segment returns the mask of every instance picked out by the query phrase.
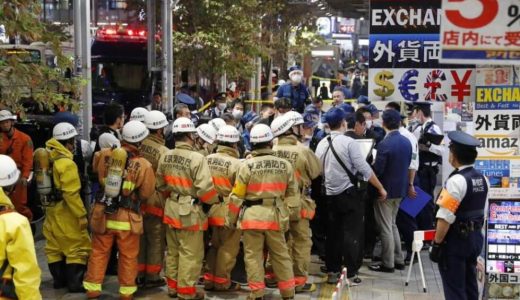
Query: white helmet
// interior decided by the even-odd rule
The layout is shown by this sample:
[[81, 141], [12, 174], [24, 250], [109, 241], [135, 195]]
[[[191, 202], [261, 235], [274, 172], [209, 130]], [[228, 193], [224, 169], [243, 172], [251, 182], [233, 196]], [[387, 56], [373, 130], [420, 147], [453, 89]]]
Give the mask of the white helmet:
[[198, 136], [208, 143], [209, 144], [213, 144], [217, 136], [217, 131], [211, 125], [207, 124], [202, 124], [196, 128]]
[[218, 131], [217, 138], [218, 141], [230, 143], [235, 143], [239, 142], [240, 138], [240, 134], [238, 130], [234, 127], [230, 125], [225, 125], [227, 126], [224, 126]]
[[116, 148], [122, 147], [121, 146], [120, 142], [117, 137], [112, 134], [107, 132], [100, 135], [98, 139], [99, 145], [99, 146], [101, 149], [117, 147]]
[[0, 121], [11, 120], [16, 120], [17, 118], [17, 116], [12, 114], [9, 110], [0, 110]]
[[299, 113], [295, 111], [290, 111], [285, 114], [286, 115], [295, 121], [293, 125], [294, 126], [302, 124], [304, 124], [304, 120], [303, 116]]
[[160, 129], [166, 127], [168, 124], [167, 118], [166, 118], [165, 114], [160, 111], [154, 110], [151, 111], [146, 114], [145, 118], [144, 122], [148, 129]]
[[214, 127], [214, 129], [218, 132], [222, 127], [226, 125], [226, 122], [221, 118], [215, 118], [211, 120], [207, 123]]
[[14, 184], [18, 181], [20, 175], [20, 171], [18, 169], [16, 164], [12, 158], [6, 155], [0, 155], [0, 187], [5, 187], [10, 186]]
[[172, 133], [192, 133], [197, 132], [193, 122], [189, 119], [184, 117], [180, 117], [175, 120], [172, 127]]
[[78, 135], [78, 134], [75, 128], [72, 124], [66, 122], [63, 122], [56, 124], [53, 129], [53, 137], [57, 140], [67, 140], [72, 138]]
[[256, 124], [252, 129], [250, 133], [250, 142], [254, 144], [259, 143], [269, 142], [273, 140], [274, 136], [271, 130], [268, 125], [262, 124]]
[[149, 131], [143, 123], [139, 121], [135, 120], [134, 121], [130, 121], [123, 126], [122, 133], [122, 137], [124, 141], [131, 143], [136, 143], [140, 142], [145, 139], [148, 135]]
[[148, 114], [149, 113], [148, 110], [142, 107], [137, 107], [132, 110], [129, 120], [132, 121], [137, 120], [135, 121], [145, 122], [146, 117]]
[[295, 125], [295, 120], [287, 113], [274, 119], [271, 124], [271, 129], [274, 136], [277, 137], [286, 132], [290, 129]]

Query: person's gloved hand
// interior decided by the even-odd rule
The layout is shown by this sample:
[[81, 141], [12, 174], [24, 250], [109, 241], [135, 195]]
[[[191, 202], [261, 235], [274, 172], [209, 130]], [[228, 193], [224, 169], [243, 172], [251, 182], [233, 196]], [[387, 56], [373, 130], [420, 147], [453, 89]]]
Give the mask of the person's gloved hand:
[[431, 245], [429, 256], [431, 261], [437, 263], [439, 263], [442, 253], [442, 249], [443, 243], [439, 244], [440, 243], [433, 242], [432, 247]]
[[86, 216], [79, 218], [79, 224], [80, 230], [84, 230], [87, 229], [88, 225], [88, 220]]

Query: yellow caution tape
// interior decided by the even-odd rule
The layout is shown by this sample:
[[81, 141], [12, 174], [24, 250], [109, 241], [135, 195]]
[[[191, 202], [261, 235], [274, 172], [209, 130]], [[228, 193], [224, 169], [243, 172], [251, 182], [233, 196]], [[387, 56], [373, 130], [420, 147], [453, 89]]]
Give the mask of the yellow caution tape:
[[216, 100], [211, 100], [202, 107], [198, 110], [199, 114], [201, 112], [203, 112], [211, 106], [215, 101]]
[[324, 81], [331, 81], [340, 82], [341, 80], [333, 78], [326, 78], [315, 76], [311, 76], [311, 79], [318, 79]]

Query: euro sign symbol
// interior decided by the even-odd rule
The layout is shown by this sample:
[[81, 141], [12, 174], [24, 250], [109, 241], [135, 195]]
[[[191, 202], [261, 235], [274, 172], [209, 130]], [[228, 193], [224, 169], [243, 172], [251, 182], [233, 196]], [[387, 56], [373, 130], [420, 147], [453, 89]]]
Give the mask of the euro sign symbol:
[[410, 90], [415, 90], [415, 86], [417, 82], [417, 80], [413, 80], [413, 78], [418, 76], [418, 71], [414, 69], [412, 69], [404, 73], [400, 81], [399, 80], [399, 84], [398, 88], [399, 88], [401, 94], [405, 100], [412, 101], [417, 101], [419, 97], [419, 93], [410, 93]]
[[379, 72], [375, 75], [374, 80], [376, 85], [380, 86], [381, 88], [374, 89], [374, 93], [378, 96], [382, 98], [383, 101], [386, 97], [387, 97], [393, 94], [395, 90], [395, 85], [391, 82], [387, 80], [389, 79], [393, 79], [393, 74], [389, 71], [384, 70], [384, 71]]

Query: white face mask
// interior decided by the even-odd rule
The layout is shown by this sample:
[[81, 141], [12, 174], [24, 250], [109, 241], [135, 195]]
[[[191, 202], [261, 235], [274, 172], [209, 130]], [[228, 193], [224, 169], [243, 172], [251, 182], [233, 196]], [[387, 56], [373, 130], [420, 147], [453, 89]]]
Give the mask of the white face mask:
[[241, 119], [243, 115], [243, 111], [235, 109], [233, 109], [232, 113], [233, 117], [237, 120]]
[[226, 109], [227, 105], [226, 103], [219, 103], [218, 106], [219, 110], [224, 111]]
[[302, 79], [302, 75], [300, 74], [294, 74], [290, 76], [292, 82], [295, 83], [301, 83]]
[[380, 119], [375, 119], [377, 120], [373, 121], [374, 126], [382, 127], [382, 120]]
[[373, 123], [373, 121], [371, 120], [367, 120], [366, 123], [366, 128], [369, 129], [372, 127]]

